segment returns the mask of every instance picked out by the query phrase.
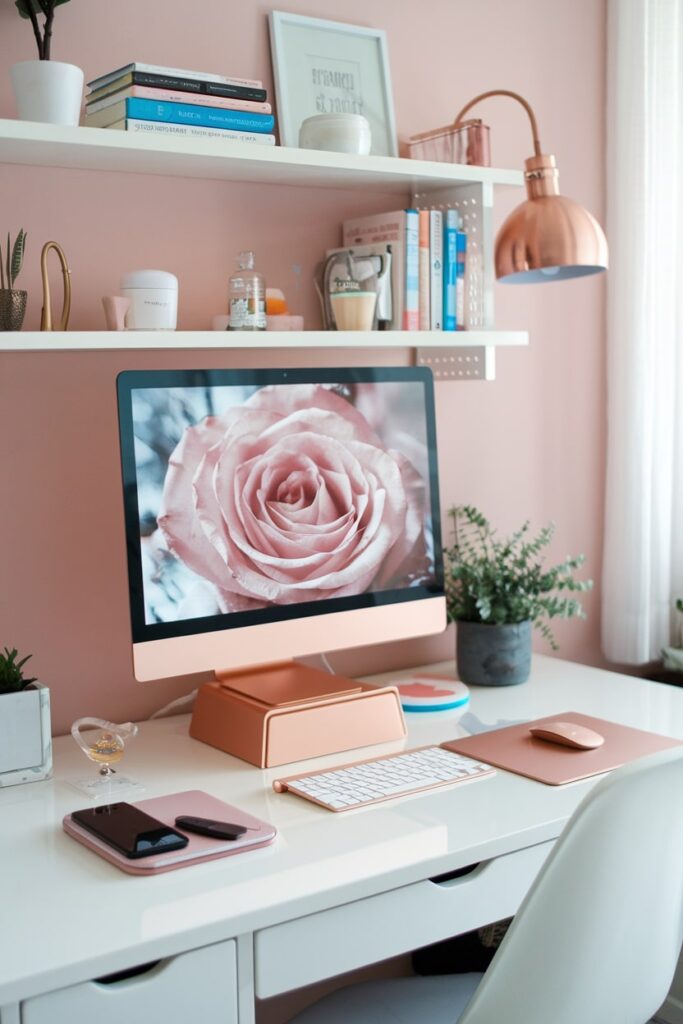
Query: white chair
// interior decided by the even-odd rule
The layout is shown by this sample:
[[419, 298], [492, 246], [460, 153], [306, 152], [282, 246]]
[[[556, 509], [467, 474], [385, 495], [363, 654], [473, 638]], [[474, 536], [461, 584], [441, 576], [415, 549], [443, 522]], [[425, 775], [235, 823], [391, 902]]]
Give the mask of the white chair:
[[645, 1024], [667, 997], [683, 939], [683, 748], [675, 748], [620, 768], [593, 788], [571, 818], [519, 910], [486, 974], [416, 977], [353, 985], [331, 994], [297, 1016], [291, 1024], [627, 1024]]

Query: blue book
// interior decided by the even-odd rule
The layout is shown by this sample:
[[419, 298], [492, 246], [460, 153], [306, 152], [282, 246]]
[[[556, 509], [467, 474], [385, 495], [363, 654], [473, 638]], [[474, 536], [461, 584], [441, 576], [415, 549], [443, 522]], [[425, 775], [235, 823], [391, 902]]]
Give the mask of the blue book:
[[456, 209], [447, 209], [445, 219], [443, 257], [443, 331], [455, 331], [457, 327], [456, 313], [457, 241], [459, 222], [459, 216]]
[[[271, 133], [275, 123], [273, 115], [173, 102], [164, 102], [136, 97], [129, 97], [116, 106], [126, 107], [120, 117], [111, 117], [110, 123], [123, 118], [227, 129], [257, 133]], [[108, 107], [108, 115], [112, 115], [112, 107]], [[86, 117], [86, 122], [94, 122], [95, 114], [91, 121]]]

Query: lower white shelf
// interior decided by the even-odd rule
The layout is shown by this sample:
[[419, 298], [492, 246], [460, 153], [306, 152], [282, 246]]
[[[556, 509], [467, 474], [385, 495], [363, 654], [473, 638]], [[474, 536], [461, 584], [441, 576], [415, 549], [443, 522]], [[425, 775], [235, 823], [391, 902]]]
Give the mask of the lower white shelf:
[[332, 332], [326, 331], [282, 332], [203, 331], [123, 331], [119, 332], [97, 331], [50, 332], [26, 331], [0, 333], [0, 350], [7, 352], [170, 349], [279, 349], [302, 348], [310, 349], [365, 348], [455, 348], [524, 346], [528, 344], [528, 333], [523, 331], [504, 331], [488, 330], [453, 332], [427, 331], [420, 332], [386, 331]]

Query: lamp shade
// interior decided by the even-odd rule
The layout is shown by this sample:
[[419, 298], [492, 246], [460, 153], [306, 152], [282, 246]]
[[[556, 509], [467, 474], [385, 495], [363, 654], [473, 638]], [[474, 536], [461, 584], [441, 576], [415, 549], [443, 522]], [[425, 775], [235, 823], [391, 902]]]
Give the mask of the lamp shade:
[[496, 277], [504, 283], [537, 283], [562, 280], [597, 273], [607, 269], [608, 255], [606, 239], [598, 222], [586, 209], [572, 200], [559, 194], [558, 175], [553, 156], [540, 154], [526, 161], [526, 181], [528, 198], [510, 214], [498, 233], [495, 250]]

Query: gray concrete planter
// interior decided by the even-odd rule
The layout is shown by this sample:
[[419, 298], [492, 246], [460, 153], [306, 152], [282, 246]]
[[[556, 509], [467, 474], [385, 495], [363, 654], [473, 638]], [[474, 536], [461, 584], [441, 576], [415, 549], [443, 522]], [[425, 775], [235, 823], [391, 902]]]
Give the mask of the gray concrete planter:
[[467, 684], [502, 686], [523, 683], [529, 678], [531, 663], [531, 621], [514, 624], [497, 625], [459, 621], [456, 625], [457, 646], [456, 651], [458, 677]]

